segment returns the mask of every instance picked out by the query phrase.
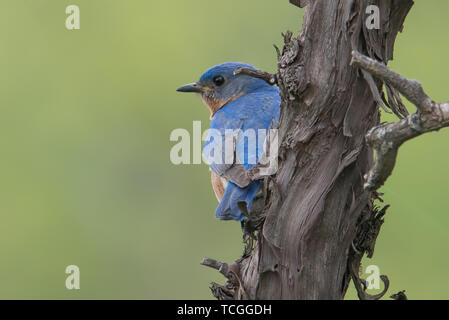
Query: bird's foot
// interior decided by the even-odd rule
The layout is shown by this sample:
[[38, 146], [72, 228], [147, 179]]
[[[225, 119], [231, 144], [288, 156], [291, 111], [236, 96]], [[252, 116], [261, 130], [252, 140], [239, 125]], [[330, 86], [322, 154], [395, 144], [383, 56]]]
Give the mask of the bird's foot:
[[243, 253], [241, 258], [245, 258], [249, 256], [253, 250], [257, 239], [256, 233], [261, 227], [263, 223], [264, 219], [258, 212], [253, 211], [249, 212], [247, 207], [247, 203], [245, 201], [241, 201], [237, 203], [240, 210], [241, 210], [246, 219], [241, 222], [241, 226], [243, 235], [243, 243], [245, 244]]
[[242, 220], [241, 224], [243, 236], [244, 249], [241, 258], [246, 258], [250, 256], [252, 251], [254, 248], [254, 242], [256, 239], [254, 233], [250, 232], [247, 227], [248, 222]]

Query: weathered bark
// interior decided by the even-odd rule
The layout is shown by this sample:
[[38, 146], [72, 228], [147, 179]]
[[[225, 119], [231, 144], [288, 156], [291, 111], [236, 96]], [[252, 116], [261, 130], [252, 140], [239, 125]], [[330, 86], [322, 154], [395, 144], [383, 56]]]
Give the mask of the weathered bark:
[[[230, 280], [227, 288], [214, 285], [215, 295], [221, 298], [274, 299], [343, 299], [352, 276], [361, 298], [368, 299], [357, 273], [363, 253], [372, 254], [376, 237], [382, 223], [383, 209], [379, 213], [372, 202], [377, 195], [373, 189], [364, 189], [364, 176], [374, 163], [372, 151], [365, 141], [365, 135], [379, 123], [378, 104], [384, 104], [400, 117], [408, 116], [397, 92], [389, 83], [385, 83], [387, 98], [382, 95], [382, 81], [373, 79], [371, 73], [350, 65], [353, 50], [385, 63], [392, 59], [395, 39], [413, 2], [409, 0], [318, 0], [300, 1], [292, 0], [294, 4], [306, 6], [302, 31], [295, 39], [289, 31], [285, 36], [285, 45], [279, 56], [278, 70], [275, 79], [281, 90], [282, 99], [279, 137], [281, 141], [279, 170], [271, 185], [262, 215], [265, 219], [259, 232], [256, 246], [251, 254], [226, 268], [226, 274]], [[380, 29], [368, 30], [365, 23], [367, 6], [373, 4], [380, 8]], [[233, 293], [232, 288], [240, 288]], [[384, 278], [386, 287], [389, 282]]]

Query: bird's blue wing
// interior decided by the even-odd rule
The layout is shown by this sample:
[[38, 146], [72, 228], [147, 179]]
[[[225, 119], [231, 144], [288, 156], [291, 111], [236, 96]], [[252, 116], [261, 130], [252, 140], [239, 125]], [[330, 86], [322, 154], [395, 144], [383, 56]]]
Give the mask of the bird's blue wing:
[[259, 189], [261, 181], [259, 180], [255, 180], [250, 183], [247, 187], [241, 188], [233, 183], [229, 181], [224, 194], [224, 195], [217, 208], [215, 214], [215, 218], [222, 220], [229, 220], [242, 221], [246, 218], [238, 207], [238, 202], [242, 201], [246, 202], [248, 210], [251, 206], [254, 198], [256, 194]]
[[273, 91], [263, 91], [250, 95], [241, 102], [245, 104], [246, 113], [249, 113], [249, 117], [244, 121], [242, 130], [239, 133], [236, 144], [236, 154], [240, 163], [244, 166], [245, 170], [249, 170], [258, 163], [264, 151], [264, 143], [267, 136], [267, 132], [270, 127], [274, 127], [277, 128], [279, 119], [280, 111], [279, 107], [280, 103], [280, 98], [277, 91]]
[[[277, 127], [280, 113], [280, 97], [277, 87], [272, 87], [268, 90], [259, 90], [241, 97], [226, 105], [215, 114], [211, 122], [210, 131], [203, 148], [203, 155], [214, 172], [222, 177], [234, 164], [240, 163], [246, 171], [258, 163], [263, 152], [263, 145], [267, 130], [270, 126]], [[228, 145], [233, 141], [233, 146]], [[233, 182], [239, 184], [237, 180]]]
[[[211, 123], [211, 130], [203, 148], [203, 155], [208, 162], [212, 171], [229, 181], [222, 199], [216, 211], [216, 217], [225, 220], [231, 219], [241, 221], [245, 219], [237, 205], [238, 201], [245, 201], [249, 209], [256, 193], [260, 186], [260, 181], [251, 181], [245, 173], [255, 166], [259, 161], [263, 153], [263, 148], [267, 130], [271, 127], [277, 127], [280, 114], [280, 99], [278, 87], [270, 87], [270, 88], [253, 92], [245, 95], [224, 106], [214, 116]], [[229, 141], [233, 142], [230, 148]], [[229, 136], [233, 135], [232, 140]]]

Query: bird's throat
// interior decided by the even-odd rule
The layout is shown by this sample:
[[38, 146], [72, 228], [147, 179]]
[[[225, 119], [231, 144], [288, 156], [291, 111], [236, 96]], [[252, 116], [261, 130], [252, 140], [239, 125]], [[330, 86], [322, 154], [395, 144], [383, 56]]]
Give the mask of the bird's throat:
[[212, 119], [216, 112], [226, 105], [232, 102], [241, 97], [246, 93], [243, 92], [239, 94], [230, 99], [223, 101], [224, 100], [215, 99], [215, 98], [204, 95], [201, 96], [203, 101], [210, 110], [211, 114], [209, 119]]

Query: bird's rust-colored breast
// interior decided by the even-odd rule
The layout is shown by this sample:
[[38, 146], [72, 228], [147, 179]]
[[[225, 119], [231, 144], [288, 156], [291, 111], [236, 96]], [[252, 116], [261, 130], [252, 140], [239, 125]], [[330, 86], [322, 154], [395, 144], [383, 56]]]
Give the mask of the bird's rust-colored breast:
[[209, 108], [211, 113], [210, 116], [210, 120], [214, 116], [216, 112], [224, 106], [230, 103], [244, 95], [245, 93], [241, 92], [243, 93], [241, 93], [226, 101], [222, 101], [206, 95], [202, 95], [202, 99], [205, 105]]
[[220, 202], [223, 197], [226, 187], [226, 181], [224, 181], [224, 179], [215, 173], [216, 172], [211, 171], [211, 181], [214, 192], [218, 201]]

